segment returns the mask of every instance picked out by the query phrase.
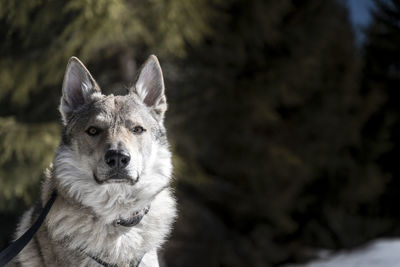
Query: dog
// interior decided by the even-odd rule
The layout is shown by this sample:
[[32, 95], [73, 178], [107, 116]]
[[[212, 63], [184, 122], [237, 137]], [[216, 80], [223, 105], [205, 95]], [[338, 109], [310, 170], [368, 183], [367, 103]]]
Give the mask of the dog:
[[17, 228], [16, 239], [29, 229], [54, 190], [57, 192], [57, 197], [45, 220], [34, 237], [9, 266], [119, 266], [132, 266], [149, 267], [159, 266], [157, 251], [169, 235], [176, 216], [176, 202], [170, 185], [172, 172], [171, 154], [164, 125], [164, 117], [167, 107], [162, 71], [157, 58], [151, 55], [140, 69], [135, 83], [126, 95], [103, 95], [98, 85], [82, 62], [74, 56], [69, 60], [63, 81], [61, 103], [59, 107], [63, 124], [62, 138], [52, 164], [45, 173], [45, 177], [41, 190], [41, 204], [28, 210], [23, 216]]

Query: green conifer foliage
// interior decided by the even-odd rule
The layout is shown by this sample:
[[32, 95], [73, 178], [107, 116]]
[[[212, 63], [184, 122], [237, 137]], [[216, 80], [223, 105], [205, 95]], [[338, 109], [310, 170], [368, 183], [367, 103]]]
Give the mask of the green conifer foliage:
[[10, 96], [13, 104], [26, 105], [29, 100], [29, 93], [40, 90], [45, 86], [53, 86], [60, 83], [65, 66], [65, 62], [71, 55], [75, 55], [87, 62], [94, 58], [102, 58], [98, 53], [113, 54], [122, 50], [130, 50], [137, 54], [141, 53], [140, 47], [151, 47], [153, 52], [161, 55], [185, 55], [185, 42], [193, 44], [199, 41], [205, 33], [210, 32], [205, 20], [211, 15], [202, 1], [149, 1], [101, 0], [41, 1], [22, 1], [2, 0], [0, 4], [1, 34], [5, 40], [1, 43], [0, 76], [1, 86], [0, 97]]

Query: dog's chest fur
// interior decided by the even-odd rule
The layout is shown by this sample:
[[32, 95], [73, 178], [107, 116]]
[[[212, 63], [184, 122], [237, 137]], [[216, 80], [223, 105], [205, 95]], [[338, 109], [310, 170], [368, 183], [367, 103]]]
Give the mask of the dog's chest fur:
[[[112, 224], [106, 224], [88, 209], [71, 203], [69, 199], [59, 195], [45, 221], [34, 238], [18, 257], [19, 262], [27, 266], [101, 266], [87, 255], [95, 256], [106, 262], [112, 263], [118, 266], [133, 266], [138, 260], [142, 259], [140, 266], [158, 266], [156, 252], [157, 248], [163, 243], [170, 230], [171, 225], [175, 216], [175, 202], [169, 189], [165, 189], [152, 201], [151, 208], [138, 225], [132, 227], [116, 226]], [[17, 236], [21, 235], [30, 227], [38, 214], [33, 207], [24, 216], [18, 228]]]

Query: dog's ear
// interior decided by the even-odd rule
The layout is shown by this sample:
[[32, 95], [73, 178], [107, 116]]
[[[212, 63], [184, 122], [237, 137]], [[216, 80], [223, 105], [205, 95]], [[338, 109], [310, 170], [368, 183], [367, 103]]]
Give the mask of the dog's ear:
[[146, 106], [150, 108], [154, 115], [159, 121], [163, 121], [165, 110], [166, 112], [167, 107], [163, 77], [162, 71], [158, 60], [156, 56], [151, 55], [142, 66], [139, 72], [135, 85], [132, 89], [133, 93], [136, 93]]
[[68, 63], [64, 78], [62, 90], [62, 95], [60, 107], [60, 111], [63, 119], [64, 124], [66, 124], [70, 115], [76, 110], [83, 105], [89, 100], [90, 95], [97, 92], [100, 93], [100, 90], [97, 84], [89, 72], [83, 64], [79, 59], [75, 57], [71, 57]]

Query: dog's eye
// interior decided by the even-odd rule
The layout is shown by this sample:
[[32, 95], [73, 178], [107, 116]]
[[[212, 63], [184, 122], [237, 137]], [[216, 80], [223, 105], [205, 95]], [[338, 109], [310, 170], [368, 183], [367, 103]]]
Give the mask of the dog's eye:
[[93, 127], [89, 127], [86, 131], [87, 134], [91, 136], [97, 136], [95, 135], [99, 134], [100, 130], [98, 128], [91, 126]]
[[135, 134], [141, 134], [146, 131], [143, 127], [139, 126], [136, 126], [132, 128], [131, 131]]

